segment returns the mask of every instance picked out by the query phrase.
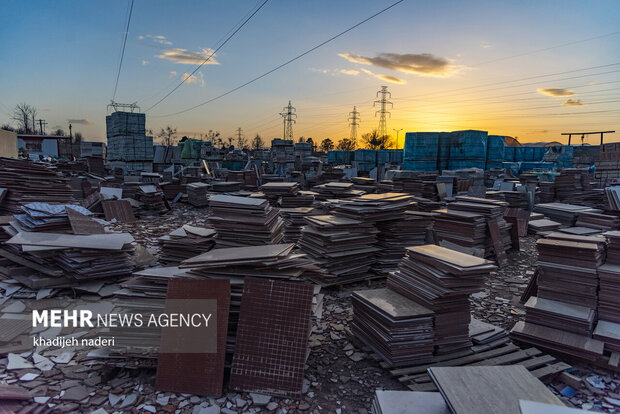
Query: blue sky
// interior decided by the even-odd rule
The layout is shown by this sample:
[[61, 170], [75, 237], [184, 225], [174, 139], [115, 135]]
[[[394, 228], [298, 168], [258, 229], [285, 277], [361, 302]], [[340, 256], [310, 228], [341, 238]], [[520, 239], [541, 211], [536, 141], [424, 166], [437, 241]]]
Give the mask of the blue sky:
[[[620, 66], [593, 67], [620, 63], [620, 36], [619, 29], [620, 1], [533, 1], [505, 2], [489, 1], [405, 1], [389, 11], [283, 69], [227, 97], [181, 115], [161, 117], [210, 99], [263, 73], [389, 5], [392, 1], [296, 1], [270, 0], [215, 57], [218, 64], [205, 65], [175, 93], [147, 113], [147, 127], [156, 130], [170, 124], [183, 134], [198, 135], [212, 129], [228, 137], [240, 126], [248, 138], [258, 133], [267, 138], [281, 136], [282, 124], [278, 114], [290, 99], [299, 113], [294, 135], [338, 139], [348, 135], [347, 113], [356, 105], [362, 117], [361, 133], [377, 128], [372, 101], [381, 85], [388, 85], [394, 105], [387, 127], [415, 131], [446, 130], [473, 128], [519, 137], [522, 141], [559, 140], [563, 130], [620, 129]], [[19, 101], [35, 105], [50, 127], [67, 127], [68, 120], [74, 120], [74, 131], [81, 131], [88, 139], [104, 140], [106, 107], [112, 97], [128, 1], [4, 1], [0, 24], [0, 51], [4, 58], [0, 70], [0, 123], [8, 121], [10, 109]], [[196, 67], [169, 56], [196, 54], [217, 46], [219, 40], [258, 3], [254, 1], [135, 1], [116, 101], [137, 102], [143, 110], [151, 106]], [[556, 46], [604, 35], [609, 36], [561, 47]], [[556, 96], [540, 90], [557, 89]], [[550, 74], [527, 81], [516, 80]]]

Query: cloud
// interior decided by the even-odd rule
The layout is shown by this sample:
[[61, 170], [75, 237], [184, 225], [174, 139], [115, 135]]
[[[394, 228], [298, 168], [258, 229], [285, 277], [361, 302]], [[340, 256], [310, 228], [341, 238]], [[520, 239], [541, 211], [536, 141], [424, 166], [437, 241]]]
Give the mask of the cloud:
[[320, 73], [328, 74], [331, 71], [328, 69], [314, 68], [310, 68], [310, 71]]
[[71, 124], [90, 125], [94, 125], [94, 122], [93, 122], [88, 119], [68, 119], [67, 122]]
[[204, 76], [203, 76], [202, 72], [198, 71], [196, 75], [190, 75], [189, 73], [185, 73], [182, 75], [182, 79], [185, 83], [190, 84], [195, 83], [203, 87], [205, 86]]
[[146, 65], [150, 64], [150, 62], [146, 60], [142, 60], [142, 65]]
[[[200, 64], [213, 53], [213, 49], [208, 48], [204, 48], [199, 52], [191, 52], [185, 49], [177, 48], [169, 49], [162, 50], [162, 54], [155, 56], [159, 58], [169, 60], [176, 63], [183, 64]], [[215, 54], [204, 64], [220, 64], [214, 59]]]
[[360, 68], [361, 71], [365, 73], [378, 79], [380, 79], [388, 82], [400, 84], [404, 84], [407, 82], [402, 79], [390, 75], [378, 74], [377, 74], [369, 70], [364, 68]]
[[583, 103], [580, 99], [574, 100], [576, 99], [568, 98], [563, 104], [562, 102], [562, 106], [583, 106], [587, 104]]
[[360, 72], [357, 70], [353, 70], [341, 69], [339, 72], [346, 75], [357, 76]]
[[170, 77], [174, 77], [178, 74], [177, 73], [176, 71], [170, 71], [169, 74], [170, 72]]
[[138, 36], [138, 40], [142, 40], [146, 38], [151, 39], [153, 42], [164, 45], [170, 45], [174, 44], [165, 37], [166, 36], [160, 35], [152, 35], [148, 34], [146, 35], [142, 35]]
[[422, 76], [447, 77], [455, 75], [464, 69], [468, 69], [466, 66], [453, 64], [451, 60], [426, 53], [422, 54], [410, 54], [382, 53], [374, 57], [369, 57], [348, 53], [340, 53], [339, 56], [353, 63], [365, 65], [371, 65], [407, 73], [414, 73]]
[[563, 97], [572, 96], [576, 93], [568, 89], [560, 88], [540, 88], [536, 90], [538, 91], [539, 93], [554, 97]]
[[492, 47], [492, 45], [486, 42], [482, 42], [480, 46], [485, 49], [493, 48]]

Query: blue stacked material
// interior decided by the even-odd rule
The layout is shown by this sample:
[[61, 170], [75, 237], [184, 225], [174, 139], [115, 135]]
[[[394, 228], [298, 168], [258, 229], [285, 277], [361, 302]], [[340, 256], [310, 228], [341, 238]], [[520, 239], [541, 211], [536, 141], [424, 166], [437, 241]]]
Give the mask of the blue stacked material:
[[525, 147], [515, 147], [514, 154], [514, 162], [518, 162], [525, 161]]
[[353, 157], [354, 151], [328, 151], [328, 162], [331, 163], [340, 165], [341, 164], [351, 164]]
[[542, 161], [544, 157], [544, 155], [547, 149], [546, 147], [535, 147], [534, 156], [534, 161]]
[[377, 159], [377, 151], [375, 150], [363, 149], [359, 149], [354, 151], [353, 160], [357, 162], [368, 163], [376, 163]]
[[515, 149], [518, 147], [510, 146], [505, 146], [504, 149], [504, 161], [507, 162], [514, 162], [515, 160]]
[[504, 168], [503, 166], [504, 162], [495, 162], [487, 161], [486, 165], [486, 169], [488, 170], [494, 168]]
[[546, 147], [546, 151], [543, 159], [546, 162], [550, 162], [554, 163], [557, 169], [568, 168], [573, 168], [574, 147], [570, 146], [554, 146], [552, 147]]
[[505, 159], [504, 155], [505, 141], [504, 136], [493, 135], [489, 135], [487, 139], [487, 163], [502, 163]]
[[222, 167], [229, 170], [234, 171], [239, 171], [243, 169], [245, 164], [243, 161], [237, 161], [227, 160], [222, 162]]
[[387, 150], [377, 150], [377, 159], [379, 164], [392, 163], [402, 163], [403, 157], [403, 150], [391, 150], [385, 149]]
[[435, 160], [425, 161], [412, 161], [405, 160], [403, 163], [403, 170], [424, 171], [436, 171], [437, 164]]
[[437, 168], [441, 171], [446, 169], [450, 169], [449, 164], [452, 141], [451, 137], [451, 133], [447, 132], [440, 132], [439, 135], [438, 161]]
[[478, 168], [484, 169], [486, 161], [488, 133], [486, 131], [470, 130], [455, 131], [450, 134], [451, 145], [450, 146], [450, 156], [449, 169]]
[[504, 162], [501, 167], [511, 172], [514, 177], [517, 177], [520, 173], [520, 162]]
[[417, 132], [415, 133], [406, 133], [404, 151], [404, 161], [437, 161], [439, 133], [433, 132]]
[[538, 162], [521, 162], [520, 165], [520, 173], [529, 172], [527, 171], [537, 170], [552, 171], [554, 167], [554, 163]]

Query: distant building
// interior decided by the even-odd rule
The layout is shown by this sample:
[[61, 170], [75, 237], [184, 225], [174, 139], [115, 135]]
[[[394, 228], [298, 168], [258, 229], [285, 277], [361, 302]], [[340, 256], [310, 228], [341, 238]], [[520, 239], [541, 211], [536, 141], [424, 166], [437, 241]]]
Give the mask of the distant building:
[[[79, 157], [90, 157], [92, 156], [105, 158], [105, 152], [106, 146], [104, 142], [86, 141], [80, 141], [80, 146]], [[78, 154], [75, 155], [78, 156]]]
[[72, 157], [71, 150], [71, 138], [67, 136], [37, 135], [29, 134], [17, 134], [17, 143], [18, 151], [21, 153], [25, 152], [30, 159], [36, 159], [40, 157], [38, 156], [57, 158], [64, 158], [69, 159]]

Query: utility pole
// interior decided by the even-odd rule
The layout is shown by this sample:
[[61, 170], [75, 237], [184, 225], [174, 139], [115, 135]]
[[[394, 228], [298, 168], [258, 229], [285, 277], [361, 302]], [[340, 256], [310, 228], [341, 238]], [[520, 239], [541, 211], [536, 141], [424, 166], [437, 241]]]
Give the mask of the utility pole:
[[289, 101], [288, 106], [283, 108], [283, 112], [279, 114], [283, 117], [283, 139], [288, 140], [293, 140], [293, 124], [296, 123], [295, 118], [297, 117], [296, 113], [296, 108], [293, 107], [290, 100]]
[[45, 135], [45, 127], [48, 123], [44, 120], [40, 119], [38, 120], [40, 128], [40, 133], [41, 135]]
[[360, 113], [356, 110], [356, 106], [354, 106], [353, 111], [349, 113], [349, 118], [348, 118], [351, 129], [350, 136], [351, 141], [356, 142], [357, 138], [357, 128], [360, 124], [360, 119], [359, 117]]
[[377, 92], [376, 97], [380, 97], [380, 99], [373, 102], [373, 106], [379, 103], [381, 109], [375, 112], [375, 117], [379, 112], [380, 116], [378, 131], [378, 136], [383, 137], [388, 135], [387, 130], [386, 115], [389, 115], [391, 118], [391, 113], [387, 109], [387, 105], [391, 105], [393, 108], [393, 104], [387, 99], [391, 99], [391, 93], [387, 91], [387, 86], [382, 86], [380, 91]]
[[72, 124], [69, 124], [69, 129], [70, 135], [69, 135], [72, 139]]
[[399, 132], [404, 130], [402, 129], [404, 128], [399, 128], [401, 129], [393, 129], [393, 131], [395, 131], [397, 136], [396, 137], [396, 149], [400, 148], [398, 146], [399, 141], [398, 136], [399, 138]]

